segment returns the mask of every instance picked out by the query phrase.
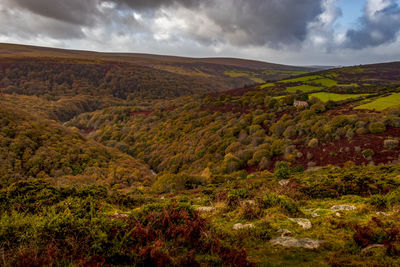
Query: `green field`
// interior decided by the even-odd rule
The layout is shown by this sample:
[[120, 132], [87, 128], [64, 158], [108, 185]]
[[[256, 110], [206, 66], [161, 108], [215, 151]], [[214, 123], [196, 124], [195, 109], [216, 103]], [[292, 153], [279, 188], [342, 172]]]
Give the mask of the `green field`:
[[316, 91], [322, 89], [321, 87], [309, 85], [299, 85], [301, 86], [288, 87], [286, 88], [288, 92], [292, 93], [296, 93], [297, 91], [301, 91], [305, 93]]
[[319, 99], [324, 102], [326, 102], [330, 100], [333, 101], [340, 101], [355, 98], [364, 97], [362, 96], [366, 96], [369, 94], [340, 94], [321, 92], [317, 92], [319, 93], [314, 93], [309, 95], [310, 97], [314, 97]]
[[262, 89], [269, 87], [272, 87], [276, 85], [273, 83], [267, 83], [262, 85], [259, 87]]
[[309, 75], [311, 76], [306, 76], [297, 78], [284, 80], [280, 81], [280, 83], [287, 83], [304, 82], [310, 81], [312, 80], [323, 79], [324, 77], [317, 75]]
[[338, 82], [334, 80], [327, 78], [324, 78], [320, 79], [309, 81], [316, 84], [319, 84], [323, 86], [330, 87], [337, 86], [338, 84]]
[[232, 71], [225, 71], [224, 74], [232, 78], [245, 77], [257, 83], [261, 83], [265, 82], [264, 80], [256, 76], [257, 75], [256, 73], [240, 71], [230, 70]]
[[285, 97], [289, 95], [281, 95], [283, 96], [278, 96], [272, 97], [275, 99], [280, 99]]
[[391, 107], [400, 106], [400, 93], [394, 93], [389, 96], [383, 97], [378, 98], [373, 101], [363, 105], [361, 105], [355, 108], [356, 109], [366, 109], [380, 111], [384, 110]]

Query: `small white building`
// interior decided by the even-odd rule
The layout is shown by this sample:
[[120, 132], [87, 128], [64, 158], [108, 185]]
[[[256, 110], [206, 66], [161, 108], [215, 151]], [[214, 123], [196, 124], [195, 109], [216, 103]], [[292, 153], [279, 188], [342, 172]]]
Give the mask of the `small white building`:
[[293, 105], [296, 107], [307, 107], [309, 106], [307, 102], [305, 101], [299, 101], [295, 100]]

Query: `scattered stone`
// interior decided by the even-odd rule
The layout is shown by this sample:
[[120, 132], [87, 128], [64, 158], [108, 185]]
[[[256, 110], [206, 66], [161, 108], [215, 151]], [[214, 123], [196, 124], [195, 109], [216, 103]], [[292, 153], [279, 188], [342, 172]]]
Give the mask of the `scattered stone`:
[[338, 211], [337, 213], [336, 211], [335, 216], [340, 218], [341, 216], [341, 215]]
[[270, 240], [270, 243], [274, 245], [280, 245], [286, 247], [294, 247], [310, 249], [315, 249], [319, 248], [322, 242], [323, 241], [308, 239], [310, 238], [298, 239], [290, 237], [284, 237], [282, 236], [277, 238]]
[[317, 212], [321, 210], [319, 209], [314, 209], [311, 214], [310, 216], [313, 218], [320, 217], [320, 216]]
[[312, 228], [312, 224], [311, 223], [308, 219], [298, 218], [288, 218], [292, 221], [295, 222], [301, 226], [302, 228], [307, 230]]
[[234, 225], [233, 228], [235, 230], [249, 229], [254, 228], [254, 225], [252, 224], [244, 224], [238, 223]]
[[242, 200], [242, 205], [244, 205], [255, 206], [256, 204], [257, 203], [253, 200], [244, 200], [243, 202]]
[[279, 229], [278, 232], [279, 233], [281, 234], [281, 237], [288, 236], [292, 234], [292, 232], [290, 230], [286, 229]]
[[331, 210], [335, 212], [340, 211], [345, 211], [356, 210], [357, 208], [355, 206], [351, 205], [336, 205], [332, 206]]
[[129, 218], [129, 215], [128, 214], [116, 213], [112, 215], [109, 217], [112, 219], [126, 220], [125, 219]]
[[215, 209], [215, 207], [199, 207], [195, 209], [197, 210], [195, 211], [202, 212], [213, 212]]
[[165, 197], [164, 196], [160, 196], [162, 197], [159, 199], [164, 200], [165, 200]]
[[307, 165], [308, 168], [312, 168], [316, 166], [317, 164], [314, 162], [308, 162]]
[[287, 186], [288, 185], [290, 181], [285, 179], [284, 180], [280, 180], [279, 183], [281, 186]]
[[377, 248], [382, 248], [385, 246], [381, 244], [373, 244], [366, 247], [367, 248], [362, 249], [362, 252], [365, 252], [372, 249]]
[[391, 150], [397, 148], [399, 144], [399, 140], [393, 139], [387, 139], [389, 140], [385, 140], [384, 143], [384, 147], [385, 149], [389, 149]]
[[384, 212], [376, 212], [376, 215], [381, 216], [392, 216], [388, 213]]

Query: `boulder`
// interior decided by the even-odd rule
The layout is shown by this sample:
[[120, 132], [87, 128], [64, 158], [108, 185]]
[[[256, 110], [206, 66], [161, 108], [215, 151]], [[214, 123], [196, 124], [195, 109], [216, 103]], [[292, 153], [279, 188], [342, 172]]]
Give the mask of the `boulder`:
[[270, 240], [270, 243], [274, 245], [280, 245], [286, 247], [293, 247], [311, 249], [315, 249], [319, 248], [322, 243], [322, 241], [309, 239], [310, 238], [298, 239], [290, 237], [284, 237], [282, 236], [277, 238]]
[[281, 186], [287, 186], [288, 185], [290, 181], [286, 179], [282, 180], [280, 180], [279, 183]]
[[195, 209], [197, 210], [195, 211], [202, 212], [213, 212], [215, 209], [215, 207], [199, 207]]
[[295, 222], [302, 227], [302, 228], [307, 230], [312, 228], [312, 224], [311, 224], [310, 220], [301, 218], [288, 218], [292, 221]]
[[249, 229], [254, 228], [254, 225], [252, 224], [244, 224], [238, 223], [234, 225], [233, 228], [234, 230], [238, 230]]

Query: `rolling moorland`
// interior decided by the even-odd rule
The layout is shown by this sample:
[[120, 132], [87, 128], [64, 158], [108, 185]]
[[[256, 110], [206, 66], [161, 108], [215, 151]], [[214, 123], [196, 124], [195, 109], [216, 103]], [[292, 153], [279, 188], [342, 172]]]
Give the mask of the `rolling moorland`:
[[197, 59], [135, 54], [104, 54], [10, 45], [0, 45], [0, 262], [5, 266], [71, 265], [76, 266], [328, 266], [395, 266], [400, 264], [400, 62], [320, 70], [230, 59]]

